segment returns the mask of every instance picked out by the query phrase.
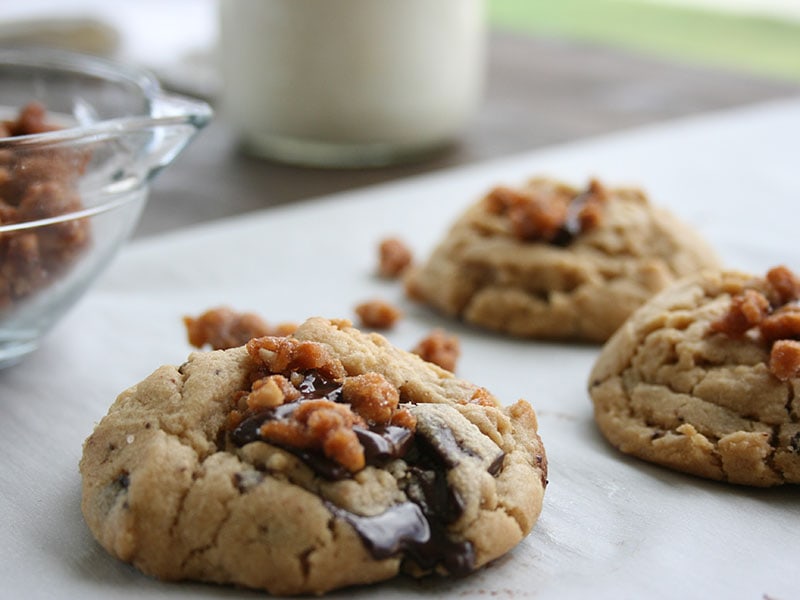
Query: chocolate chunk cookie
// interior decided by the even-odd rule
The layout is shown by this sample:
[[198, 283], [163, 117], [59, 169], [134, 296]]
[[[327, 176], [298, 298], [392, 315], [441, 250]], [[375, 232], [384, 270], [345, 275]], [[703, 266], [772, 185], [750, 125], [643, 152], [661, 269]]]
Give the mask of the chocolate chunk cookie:
[[533, 409], [523, 399], [505, 408], [491, 393], [390, 344], [381, 335], [361, 333], [347, 322], [312, 318], [285, 337], [259, 337], [240, 348], [193, 354], [181, 367], [163, 366], [142, 382], [122, 393], [85, 443], [80, 468], [83, 479], [82, 511], [91, 531], [106, 550], [148, 574], [167, 580], [190, 579], [252, 587], [279, 595], [326, 592], [335, 588], [389, 579], [399, 573], [465, 575], [508, 551], [530, 531], [540, 513], [546, 480], [546, 459]]
[[597, 425], [610, 442], [624, 452], [661, 465], [711, 479], [755, 486], [771, 486], [800, 481], [800, 282], [786, 267], [775, 267], [764, 278], [736, 272], [707, 273], [680, 281], [645, 304], [619, 329], [602, 350], [589, 378]]
[[429, 304], [444, 313], [485, 328], [520, 337], [604, 342], [641, 303], [680, 277], [705, 268], [720, 267], [714, 252], [689, 226], [648, 201], [644, 193], [636, 189], [610, 189], [593, 180], [584, 191], [550, 179], [535, 178], [519, 189], [495, 188], [460, 217], [424, 265], [410, 269], [405, 281], [409, 296]]

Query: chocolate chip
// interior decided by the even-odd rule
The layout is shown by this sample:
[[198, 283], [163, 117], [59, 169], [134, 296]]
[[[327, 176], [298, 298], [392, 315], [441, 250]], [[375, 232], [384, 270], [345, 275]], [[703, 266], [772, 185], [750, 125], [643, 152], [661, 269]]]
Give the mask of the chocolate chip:
[[550, 241], [551, 244], [558, 246], [565, 247], [571, 244], [582, 232], [582, 224], [580, 218], [580, 212], [586, 204], [588, 199], [592, 197], [590, 193], [585, 192], [575, 197], [570, 203], [567, 209], [567, 213], [563, 223]]
[[352, 473], [337, 462], [327, 458], [322, 454], [318, 452], [313, 452], [287, 446], [280, 446], [285, 450], [299, 458], [303, 463], [314, 471], [319, 476], [330, 481], [338, 481], [350, 478], [352, 477]]
[[341, 402], [341, 393], [342, 383], [338, 381], [327, 379], [318, 372], [312, 370], [306, 374], [301, 383], [297, 386], [303, 398], [310, 399], [318, 399], [323, 398], [335, 402]]
[[388, 425], [390, 426], [377, 426], [366, 429], [359, 427], [353, 428], [365, 452], [365, 457], [367, 465], [379, 465], [384, 464], [390, 460], [403, 457], [407, 453], [415, 434], [407, 428]]
[[453, 468], [465, 460], [479, 461], [483, 469], [495, 476], [502, 466], [505, 453], [491, 439], [484, 435], [454, 407], [441, 404], [426, 404], [413, 406], [413, 413], [417, 419], [417, 435], [425, 438], [447, 467]]
[[403, 554], [412, 560], [422, 569], [429, 570], [441, 563], [450, 574], [456, 576], [463, 576], [474, 570], [475, 558], [473, 546], [467, 541], [455, 541], [448, 539], [442, 526], [431, 522], [416, 503], [402, 502], [391, 507], [379, 515], [366, 517], [352, 513], [328, 503], [327, 505], [333, 514], [349, 523], [356, 531], [372, 555], [379, 560]]
[[356, 530], [370, 552], [376, 559], [381, 560], [395, 556], [407, 550], [414, 545], [428, 543], [431, 537], [431, 532], [428, 522], [419, 506], [411, 502], [404, 502], [394, 505], [379, 515], [371, 516], [361, 516], [340, 508], [332, 504], [328, 504], [329, 510], [335, 515], [350, 523]]
[[409, 475], [405, 483], [404, 490], [409, 498], [420, 506], [426, 516], [432, 521], [448, 524], [454, 522], [462, 515], [464, 506], [462, 499], [458, 494], [448, 483], [445, 470], [441, 467], [425, 468], [411, 466], [408, 470]]

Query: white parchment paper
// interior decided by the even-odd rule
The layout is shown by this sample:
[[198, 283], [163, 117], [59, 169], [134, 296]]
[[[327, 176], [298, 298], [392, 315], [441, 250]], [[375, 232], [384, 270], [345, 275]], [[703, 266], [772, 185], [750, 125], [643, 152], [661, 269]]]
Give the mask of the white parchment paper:
[[611, 184], [641, 184], [653, 198], [696, 226], [715, 245], [729, 266], [760, 273], [780, 262], [800, 271], [800, 100], [790, 100], [635, 131], [259, 213], [132, 244], [115, 261], [105, 276], [26, 362], [0, 373], [0, 598], [108, 598], [258, 597], [262, 594], [216, 586], [160, 583], [111, 558], [93, 541], [80, 515], [80, 480], [77, 468], [83, 441], [120, 391], [142, 379], [162, 363], [180, 364], [190, 351], [180, 318], [220, 304], [258, 312], [269, 321], [298, 321], [312, 315], [352, 317], [355, 303], [377, 296], [402, 305], [407, 317], [386, 336], [400, 347], [410, 348], [434, 326], [444, 326], [462, 337], [462, 355], [457, 374], [484, 386], [509, 403], [523, 396], [535, 406], [550, 463], [549, 483], [541, 518], [531, 535], [497, 563], [463, 580], [404, 580], [336, 593], [334, 597], [414, 595], [456, 598], [712, 598], [764, 600], [800, 598], [800, 489], [796, 486], [764, 490], [729, 486], [675, 473], [619, 454], [604, 441], [594, 426], [585, 380], [599, 348], [508, 339], [459, 326], [405, 301], [400, 286], [374, 277], [377, 241], [390, 234], [404, 238], [421, 258], [461, 210], [495, 183], [515, 184], [534, 174], [550, 174], [581, 184], [594, 175]]

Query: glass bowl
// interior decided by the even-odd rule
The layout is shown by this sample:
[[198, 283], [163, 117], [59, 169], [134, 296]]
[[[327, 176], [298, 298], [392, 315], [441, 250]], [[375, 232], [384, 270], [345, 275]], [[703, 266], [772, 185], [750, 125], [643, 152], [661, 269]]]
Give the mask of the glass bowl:
[[44, 50], [0, 50], [0, 367], [9, 366], [34, 350], [47, 332], [86, 291], [132, 233], [148, 197], [150, 180], [172, 161], [196, 133], [209, 122], [212, 112], [207, 103], [163, 92], [155, 78], [146, 71], [87, 56]]

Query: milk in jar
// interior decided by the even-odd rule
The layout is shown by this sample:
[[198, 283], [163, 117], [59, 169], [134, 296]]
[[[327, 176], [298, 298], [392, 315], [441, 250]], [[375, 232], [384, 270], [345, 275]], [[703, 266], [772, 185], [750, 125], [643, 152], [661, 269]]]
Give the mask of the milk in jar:
[[223, 84], [221, 113], [251, 152], [287, 162], [334, 166], [359, 166], [397, 162], [418, 158], [456, 139], [476, 113], [482, 98], [485, 69], [485, 0], [220, 0], [220, 62]]

